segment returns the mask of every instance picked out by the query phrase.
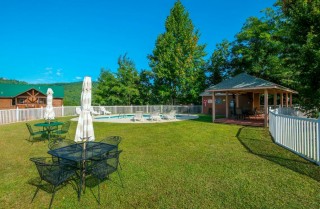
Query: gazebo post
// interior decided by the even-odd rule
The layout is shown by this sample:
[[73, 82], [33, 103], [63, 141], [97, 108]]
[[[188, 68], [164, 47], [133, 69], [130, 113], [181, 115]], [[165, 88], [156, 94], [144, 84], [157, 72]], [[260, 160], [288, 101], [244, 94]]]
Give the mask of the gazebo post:
[[239, 94], [236, 94], [236, 108], [239, 108]]
[[286, 107], [288, 107], [288, 101], [289, 99], [288, 92], [286, 92]]
[[226, 118], [229, 118], [229, 101], [228, 92], [226, 92]]
[[268, 125], [268, 91], [266, 88], [264, 91], [264, 127], [267, 127]]
[[283, 92], [281, 92], [280, 95], [280, 106], [283, 107]]
[[254, 104], [254, 92], [252, 92], [252, 107], [253, 111], [255, 107]]
[[213, 92], [212, 97], [212, 122], [216, 121], [215, 120], [215, 111], [216, 113], [215, 108], [215, 92]]
[[290, 107], [292, 107], [292, 93], [290, 93]]
[[274, 102], [273, 106], [274, 104], [274, 109], [276, 109], [277, 103], [277, 93], [274, 93], [274, 99], [273, 104]]

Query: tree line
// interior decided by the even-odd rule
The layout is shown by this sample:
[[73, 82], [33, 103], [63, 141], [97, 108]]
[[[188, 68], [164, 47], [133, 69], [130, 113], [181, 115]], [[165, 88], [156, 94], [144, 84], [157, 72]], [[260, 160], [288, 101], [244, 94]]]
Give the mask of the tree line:
[[251, 17], [247, 19], [242, 28], [235, 36], [235, 40], [231, 41], [225, 40], [218, 44], [208, 60], [206, 60], [205, 44], [199, 44], [200, 33], [193, 24], [188, 13], [179, 0], [174, 5], [165, 22], [165, 32], [158, 36], [152, 53], [148, 55], [150, 70], [145, 69], [138, 72], [133, 61], [126, 54], [118, 58], [118, 68], [116, 74], [108, 69], [101, 69], [100, 76], [93, 95], [94, 104], [113, 105], [150, 104], [199, 104], [201, 100], [199, 94], [210, 86], [243, 72], [268, 80], [293, 89], [299, 92], [296, 101], [307, 111], [312, 114], [320, 107], [320, 0], [309, 1], [305, 0], [288, 0], [276, 1], [273, 7], [265, 9], [262, 17]]

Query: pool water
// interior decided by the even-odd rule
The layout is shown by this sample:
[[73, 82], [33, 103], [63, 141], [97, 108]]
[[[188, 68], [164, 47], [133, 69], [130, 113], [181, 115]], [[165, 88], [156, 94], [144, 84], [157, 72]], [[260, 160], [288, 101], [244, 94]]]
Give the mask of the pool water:
[[[120, 115], [116, 115], [108, 116], [100, 117], [94, 118], [98, 120], [101, 119], [116, 119], [127, 118], [131, 118], [135, 115], [133, 114], [118, 114]], [[145, 114], [142, 116], [146, 119], [149, 119], [150, 117], [150, 115], [149, 114]], [[181, 117], [179, 116], [181, 115], [176, 115], [177, 118]], [[159, 115], [162, 117], [162, 114]]]

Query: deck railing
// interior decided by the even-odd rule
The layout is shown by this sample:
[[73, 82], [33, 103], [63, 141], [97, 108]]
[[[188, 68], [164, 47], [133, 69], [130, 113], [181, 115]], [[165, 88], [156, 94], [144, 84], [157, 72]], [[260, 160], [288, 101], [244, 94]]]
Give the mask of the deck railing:
[[[171, 110], [176, 110], [178, 114], [196, 114], [201, 113], [201, 105], [185, 105], [187, 106], [181, 105], [146, 105], [142, 106], [102, 106], [113, 114], [133, 114], [137, 111], [142, 111], [146, 113], [150, 113], [154, 111], [159, 111], [162, 113], [168, 112]], [[45, 108], [36, 108], [20, 109], [10, 109], [0, 110], [0, 125], [5, 124], [32, 120], [43, 119], [44, 117]], [[71, 116], [76, 116], [76, 106], [62, 106], [60, 107], [54, 107], [55, 117]], [[93, 106], [93, 108], [96, 112], [100, 112], [99, 106]]]
[[[315, 119], [305, 118], [299, 117], [294, 115], [294, 110], [291, 111], [287, 110], [279, 110], [275, 109], [269, 111], [269, 130], [276, 143], [307, 159], [316, 163], [320, 166], [320, 119]], [[288, 113], [288, 115], [284, 114]]]

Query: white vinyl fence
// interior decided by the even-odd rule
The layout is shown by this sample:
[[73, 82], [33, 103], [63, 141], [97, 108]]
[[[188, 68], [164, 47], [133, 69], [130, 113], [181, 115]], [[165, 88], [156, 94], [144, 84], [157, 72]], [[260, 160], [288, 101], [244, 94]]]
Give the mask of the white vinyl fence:
[[[318, 119], [303, 118], [295, 116], [289, 115], [284, 115], [285, 111], [281, 111], [275, 110], [269, 110], [269, 130], [276, 143], [311, 161], [316, 163], [320, 166], [320, 120]], [[289, 111], [291, 115], [292, 112]]]
[[[133, 114], [137, 111], [142, 111], [146, 113], [150, 113], [154, 111], [159, 111], [162, 113], [168, 112], [173, 109], [177, 111], [178, 114], [194, 114], [201, 113], [201, 105], [194, 105], [186, 106], [178, 105], [180, 106], [168, 105], [146, 105], [144, 106], [104, 106], [106, 110], [110, 111], [113, 114]], [[39, 119], [43, 119], [45, 110], [45, 108], [36, 108], [20, 109], [10, 109], [0, 110], [0, 125], [3, 124], [13, 123], [17, 122], [35, 120]], [[71, 116], [76, 116], [76, 106], [62, 106], [60, 107], [54, 107], [55, 117]], [[99, 106], [93, 106], [93, 109], [97, 112], [101, 111], [100, 110]]]

